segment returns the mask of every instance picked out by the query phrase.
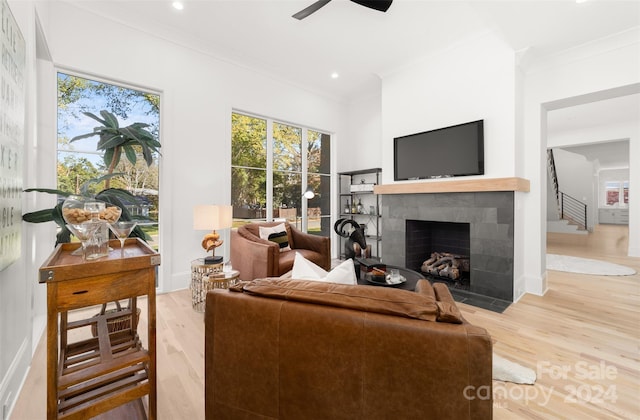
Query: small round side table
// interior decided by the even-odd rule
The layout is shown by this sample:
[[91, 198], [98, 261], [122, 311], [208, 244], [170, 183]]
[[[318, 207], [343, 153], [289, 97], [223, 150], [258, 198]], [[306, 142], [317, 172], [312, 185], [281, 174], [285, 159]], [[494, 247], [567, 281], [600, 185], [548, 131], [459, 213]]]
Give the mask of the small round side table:
[[207, 292], [216, 288], [227, 289], [231, 286], [235, 285], [238, 281], [239, 273], [237, 270], [223, 271], [223, 264], [204, 264], [204, 258], [193, 260], [191, 266], [191, 276], [192, 308], [198, 312], [204, 312]]

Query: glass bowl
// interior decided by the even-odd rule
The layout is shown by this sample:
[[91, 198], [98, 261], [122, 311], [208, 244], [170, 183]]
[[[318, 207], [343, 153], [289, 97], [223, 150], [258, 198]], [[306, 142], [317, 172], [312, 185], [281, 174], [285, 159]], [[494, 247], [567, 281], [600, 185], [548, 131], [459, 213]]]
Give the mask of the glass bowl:
[[98, 200], [92, 197], [87, 197], [75, 195], [70, 195], [64, 201], [62, 207], [62, 215], [66, 223], [72, 225], [76, 225], [93, 220], [101, 220], [110, 223], [116, 222], [120, 217], [122, 210], [118, 206]]

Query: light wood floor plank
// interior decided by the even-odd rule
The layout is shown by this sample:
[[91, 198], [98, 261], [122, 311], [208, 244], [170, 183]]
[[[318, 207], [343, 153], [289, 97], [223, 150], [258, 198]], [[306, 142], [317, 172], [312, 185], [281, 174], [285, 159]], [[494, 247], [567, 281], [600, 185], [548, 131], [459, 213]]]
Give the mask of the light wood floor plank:
[[[536, 385], [531, 386], [510, 384], [494, 381], [494, 419], [640, 419], [640, 274], [629, 276], [599, 276], [548, 271], [548, 290], [544, 296], [526, 295], [501, 315], [460, 303], [461, 312], [470, 322], [487, 328], [493, 338], [495, 354], [540, 371]], [[204, 419], [204, 333], [203, 315], [191, 310], [191, 295], [187, 289], [157, 296], [158, 413], [160, 419]], [[631, 267], [640, 273], [640, 258], [626, 257], [628, 243], [627, 226], [599, 225], [591, 235], [548, 234], [548, 252], [602, 260]], [[45, 342], [43, 337], [37, 349], [28, 375], [11, 417], [16, 420], [45, 419]], [[613, 402], [609, 397], [614, 393], [598, 395], [599, 389], [613, 391], [618, 398]], [[581, 377], [589, 369], [595, 369], [592, 377]], [[615, 369], [615, 373], [606, 378], [605, 369]], [[144, 317], [138, 330], [144, 331]], [[142, 300], [143, 315], [147, 307]], [[564, 375], [559, 374], [562, 368], [567, 369]]]

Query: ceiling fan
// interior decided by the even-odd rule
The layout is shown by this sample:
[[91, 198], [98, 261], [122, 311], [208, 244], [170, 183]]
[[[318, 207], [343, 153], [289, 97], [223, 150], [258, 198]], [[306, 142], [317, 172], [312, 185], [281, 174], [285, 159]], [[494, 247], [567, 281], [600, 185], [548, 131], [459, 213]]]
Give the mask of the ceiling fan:
[[[386, 12], [392, 3], [393, 0], [350, 0], [353, 2], [372, 9], [384, 12]], [[305, 18], [318, 10], [324, 6], [332, 0], [319, 0], [302, 10], [291, 16], [297, 19], [301, 20]]]

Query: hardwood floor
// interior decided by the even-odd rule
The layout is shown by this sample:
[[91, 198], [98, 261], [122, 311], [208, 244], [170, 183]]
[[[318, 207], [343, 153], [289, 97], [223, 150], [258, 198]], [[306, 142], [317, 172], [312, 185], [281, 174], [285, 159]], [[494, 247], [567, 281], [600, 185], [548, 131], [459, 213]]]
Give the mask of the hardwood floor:
[[[537, 370], [538, 378], [535, 386], [519, 385], [494, 381], [494, 419], [640, 419], [640, 273], [640, 258], [627, 258], [628, 231], [626, 226], [600, 225], [591, 235], [548, 234], [548, 252], [604, 260], [634, 268], [638, 272], [632, 276], [599, 276], [548, 271], [548, 292], [543, 296], [526, 295], [501, 314], [461, 304], [462, 313], [470, 322], [485, 327], [493, 337], [495, 354]], [[192, 311], [190, 291], [184, 290], [157, 296], [158, 413], [160, 419], [204, 419], [204, 358], [203, 315]], [[11, 416], [15, 420], [45, 419], [45, 341], [44, 336], [36, 351], [32, 366]]]
[[541, 419], [556, 418], [579, 419], [637, 419], [640, 415], [640, 266], [640, 258], [627, 258], [628, 230], [626, 226], [601, 225], [589, 236], [562, 234], [549, 234], [547, 240], [547, 252], [603, 260], [635, 268], [637, 273], [632, 276], [598, 276], [552, 271], [548, 271], [548, 290], [544, 296], [526, 295], [500, 315], [461, 304], [464, 316], [472, 323], [485, 327], [492, 336], [496, 354], [536, 370], [538, 377], [535, 386], [517, 385], [494, 381], [494, 419]]

